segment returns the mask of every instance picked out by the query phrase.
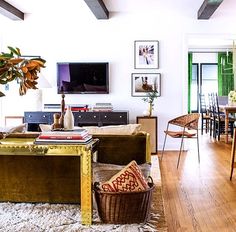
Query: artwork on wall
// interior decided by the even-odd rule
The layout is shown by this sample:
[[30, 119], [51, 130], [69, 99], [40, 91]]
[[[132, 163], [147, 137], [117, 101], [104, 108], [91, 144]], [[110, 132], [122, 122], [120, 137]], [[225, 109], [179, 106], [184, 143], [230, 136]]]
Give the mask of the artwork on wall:
[[134, 52], [135, 52], [134, 67], [137, 69], [155, 69], [159, 68], [159, 42], [155, 40], [149, 40], [145, 41], [137, 40], [139, 41], [135, 41]]
[[158, 96], [161, 96], [161, 74], [159, 73], [132, 73], [131, 79], [132, 91], [132, 96], [142, 97], [146, 97], [148, 92], [151, 92], [155, 90], [158, 92]]

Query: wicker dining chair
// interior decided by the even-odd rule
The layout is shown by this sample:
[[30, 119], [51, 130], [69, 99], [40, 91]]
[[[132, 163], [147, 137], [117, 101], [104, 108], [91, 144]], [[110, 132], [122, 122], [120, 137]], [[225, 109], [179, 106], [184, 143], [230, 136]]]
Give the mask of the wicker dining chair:
[[[198, 159], [199, 163], [200, 161], [199, 143], [198, 134], [198, 125], [200, 114], [198, 113], [191, 113], [189, 114], [183, 115], [173, 119], [168, 122], [166, 131], [164, 131], [165, 133], [165, 137], [162, 151], [161, 160], [161, 162], [163, 157], [166, 141], [167, 135], [168, 135], [173, 138], [179, 138], [181, 139], [181, 143], [179, 153], [177, 165], [177, 169], [178, 168], [181, 154], [183, 149], [183, 144], [184, 138], [193, 138], [197, 139]], [[178, 126], [177, 127], [181, 129], [178, 131], [173, 131], [169, 130], [170, 125]]]

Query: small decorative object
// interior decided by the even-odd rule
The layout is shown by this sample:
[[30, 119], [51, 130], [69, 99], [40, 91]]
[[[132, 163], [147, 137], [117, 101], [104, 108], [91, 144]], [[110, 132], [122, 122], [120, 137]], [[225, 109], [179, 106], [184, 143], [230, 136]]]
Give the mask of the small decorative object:
[[60, 120], [59, 122], [60, 118], [60, 114], [59, 113], [55, 113], [53, 116], [54, 120], [54, 122], [52, 126], [53, 131], [54, 130], [62, 128], [61, 127]]
[[61, 126], [61, 128], [64, 128], [64, 119], [65, 105], [65, 99], [64, 101], [65, 95], [63, 89], [63, 87], [61, 87], [61, 91], [62, 93], [61, 98], [62, 96], [61, 103], [61, 113], [60, 117], [59, 122]]
[[158, 96], [158, 92], [156, 90], [152, 90], [154, 91], [148, 92], [147, 97], [141, 99], [145, 102], [148, 102], [149, 103], [148, 110], [148, 116], [150, 117], [152, 116], [152, 112], [154, 107], [154, 101]]
[[[21, 95], [25, 95], [28, 89], [37, 89], [37, 84], [38, 74], [40, 71], [40, 69], [45, 67], [44, 65], [46, 61], [40, 57], [34, 58], [29, 59], [22, 56], [19, 48], [15, 48], [8, 46], [9, 52], [7, 53], [2, 52], [0, 55], [0, 84], [4, 85], [11, 81], [16, 80], [20, 85], [19, 90], [19, 94]], [[0, 96], [5, 96], [5, 94], [1, 92], [0, 91]]]
[[67, 106], [67, 108], [66, 112], [64, 116], [64, 129], [69, 130], [73, 130], [74, 128], [74, 118], [73, 114], [71, 110], [71, 107], [69, 106]]
[[132, 96], [139, 97], [143, 97], [147, 96], [147, 93], [152, 91], [155, 90], [156, 90], [158, 96], [162, 95], [161, 94], [161, 74], [159, 73], [132, 73], [131, 77], [132, 85]]
[[228, 97], [228, 105], [235, 105], [236, 107], [236, 90], [233, 90], [229, 92]]
[[151, 40], [147, 41], [135, 41], [135, 63], [134, 67], [137, 69], [155, 69], [159, 68], [159, 60], [158, 56], [159, 50], [159, 42], [154, 40]]

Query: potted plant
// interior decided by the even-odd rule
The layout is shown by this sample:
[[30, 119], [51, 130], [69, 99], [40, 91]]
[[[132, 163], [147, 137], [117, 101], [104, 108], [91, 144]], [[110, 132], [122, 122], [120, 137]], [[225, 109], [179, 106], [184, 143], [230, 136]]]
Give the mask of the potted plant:
[[[15, 48], [8, 46], [9, 52], [7, 53], [2, 52], [0, 55], [0, 84], [2, 84], [3, 85], [15, 80], [20, 83], [19, 84], [19, 94], [21, 95], [25, 95], [28, 89], [37, 89], [37, 85], [38, 73], [40, 72], [41, 68], [44, 68], [45, 60], [41, 58], [36, 58], [28, 59], [21, 56], [21, 53], [19, 48]], [[5, 96], [5, 94], [0, 91], [0, 97]]]
[[149, 103], [148, 111], [148, 115], [147, 116], [151, 117], [152, 115], [152, 111], [154, 107], [154, 101], [158, 96], [158, 91], [156, 90], [152, 90], [154, 91], [151, 91], [147, 93], [147, 97], [141, 99], [144, 100], [142, 101]]

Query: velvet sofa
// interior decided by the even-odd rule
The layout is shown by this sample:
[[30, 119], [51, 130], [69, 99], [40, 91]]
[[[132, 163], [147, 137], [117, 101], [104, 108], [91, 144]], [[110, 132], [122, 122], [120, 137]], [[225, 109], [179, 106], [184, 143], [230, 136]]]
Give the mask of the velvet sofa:
[[[0, 155], [0, 201], [21, 202], [38, 202], [61, 203], [80, 203], [80, 187], [79, 183], [80, 177], [80, 158], [76, 157], [28, 156], [13, 156]], [[138, 164], [146, 163], [150, 163], [150, 157], [149, 134], [141, 133], [142, 134], [128, 135], [94, 135], [93, 138], [99, 138], [99, 142], [98, 151], [95, 155], [98, 162], [123, 165], [127, 164], [132, 160], [136, 160]]]

